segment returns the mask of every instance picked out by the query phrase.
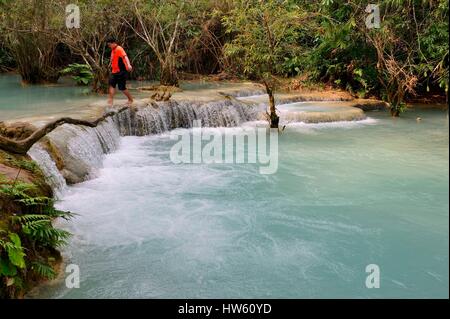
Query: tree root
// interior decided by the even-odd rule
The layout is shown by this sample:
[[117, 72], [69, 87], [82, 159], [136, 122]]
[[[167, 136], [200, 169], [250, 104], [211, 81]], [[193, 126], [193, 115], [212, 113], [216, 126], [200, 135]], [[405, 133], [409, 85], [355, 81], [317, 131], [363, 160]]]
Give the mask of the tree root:
[[[158, 91], [154, 93], [150, 98], [156, 101], [169, 101], [172, 95], [168, 90], [166, 87], [164, 90], [163, 88], [162, 94], [159, 92]], [[167, 95], [165, 94], [168, 93]]]
[[0, 149], [9, 152], [17, 154], [25, 155], [32, 146], [43, 137], [58, 127], [64, 124], [69, 124], [86, 126], [91, 127], [96, 127], [99, 123], [107, 118], [120, 113], [124, 111], [130, 107], [126, 106], [116, 111], [111, 111], [106, 113], [101, 117], [93, 121], [89, 121], [77, 119], [66, 117], [56, 120], [47, 124], [43, 127], [33, 132], [31, 135], [24, 139], [20, 140], [16, 140], [0, 135]]

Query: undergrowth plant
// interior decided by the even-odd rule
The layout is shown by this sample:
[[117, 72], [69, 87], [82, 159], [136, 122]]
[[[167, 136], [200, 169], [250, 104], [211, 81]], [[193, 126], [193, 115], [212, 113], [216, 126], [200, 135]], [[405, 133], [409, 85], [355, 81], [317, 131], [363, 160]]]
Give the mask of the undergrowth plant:
[[71, 75], [73, 80], [79, 85], [87, 85], [91, 84], [94, 78], [94, 75], [92, 70], [90, 66], [86, 64], [73, 63], [75, 64], [71, 64], [61, 71], [62, 76], [63, 75]]
[[73, 215], [69, 212], [60, 211], [54, 208], [54, 199], [44, 196], [36, 195], [36, 185], [17, 181], [10, 183], [2, 181], [0, 185], [0, 195], [11, 200], [21, 209], [20, 213], [8, 216], [3, 224], [7, 225], [7, 229], [0, 229], [0, 297], [16, 297], [24, 291], [27, 281], [32, 280], [53, 279], [56, 275], [54, 268], [56, 248], [60, 247], [65, 244], [70, 236], [69, 232], [54, 227], [52, 221], [56, 218], [70, 219]]

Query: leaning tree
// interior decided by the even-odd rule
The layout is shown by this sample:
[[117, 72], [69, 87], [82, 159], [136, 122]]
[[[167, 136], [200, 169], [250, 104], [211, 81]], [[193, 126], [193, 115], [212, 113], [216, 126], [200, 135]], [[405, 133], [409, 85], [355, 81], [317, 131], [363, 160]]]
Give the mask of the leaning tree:
[[269, 98], [269, 109], [266, 114], [272, 128], [278, 128], [279, 120], [276, 110], [274, 92], [278, 85], [276, 75], [282, 74], [285, 57], [294, 55], [302, 49], [297, 42], [299, 29], [308, 17], [302, 9], [294, 1], [284, 0], [269, 0], [265, 1], [253, 0], [235, 0], [233, 9], [222, 19], [227, 31], [234, 39], [225, 45], [225, 54], [236, 63], [235, 71], [244, 73], [247, 77], [259, 81], [264, 85]]

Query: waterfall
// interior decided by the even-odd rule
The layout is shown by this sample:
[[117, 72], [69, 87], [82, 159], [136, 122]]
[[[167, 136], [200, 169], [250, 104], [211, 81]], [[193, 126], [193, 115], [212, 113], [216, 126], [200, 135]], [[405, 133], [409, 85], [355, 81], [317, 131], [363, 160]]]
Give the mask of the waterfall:
[[253, 96], [264, 95], [267, 93], [265, 89], [261, 88], [257, 89], [253, 88], [248, 88], [250, 89], [242, 89], [232, 92], [228, 92], [227, 94], [229, 95], [237, 98], [242, 97], [248, 97]]
[[153, 102], [135, 112], [127, 110], [107, 118], [94, 128], [67, 124], [62, 125], [51, 132], [43, 139], [32, 147], [28, 153], [38, 164], [49, 183], [55, 191], [56, 196], [65, 189], [66, 183], [75, 184], [95, 177], [98, 170], [102, 165], [104, 155], [114, 151], [120, 146], [120, 137], [131, 135], [141, 136], [160, 133], [177, 128], [188, 128], [192, 127], [194, 120], [201, 120], [203, 126], [210, 127], [227, 127], [236, 126], [244, 122], [256, 119], [258, 113], [255, 108], [231, 99], [206, 103], [182, 101]]
[[176, 128], [191, 128], [194, 120], [201, 120], [203, 126], [212, 127], [227, 127], [236, 126], [243, 122], [256, 119], [256, 110], [249, 106], [232, 100], [225, 100], [202, 104], [195, 102], [165, 102], [155, 103], [137, 112], [134, 126], [135, 130], [133, 134], [139, 136], [153, 134], [158, 134]]
[[48, 184], [51, 186], [55, 193], [55, 196], [57, 199], [66, 186], [66, 182], [64, 178], [58, 169], [55, 163], [52, 159], [47, 151], [42, 147], [41, 143], [37, 143], [27, 152], [30, 156], [38, 165], [43, 173]]

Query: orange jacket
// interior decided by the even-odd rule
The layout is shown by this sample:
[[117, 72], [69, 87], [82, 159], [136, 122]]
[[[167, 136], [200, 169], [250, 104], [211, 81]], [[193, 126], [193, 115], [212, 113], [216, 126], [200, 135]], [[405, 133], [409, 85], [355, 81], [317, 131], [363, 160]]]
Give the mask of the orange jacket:
[[126, 55], [127, 57], [125, 50], [120, 46], [116, 46], [111, 52], [111, 59], [112, 73], [117, 73], [128, 70], [127, 69], [125, 59]]

